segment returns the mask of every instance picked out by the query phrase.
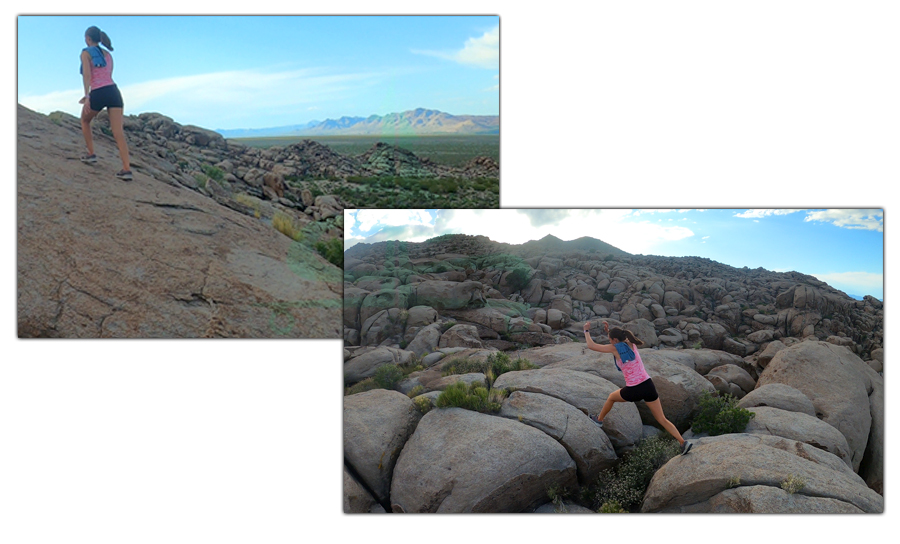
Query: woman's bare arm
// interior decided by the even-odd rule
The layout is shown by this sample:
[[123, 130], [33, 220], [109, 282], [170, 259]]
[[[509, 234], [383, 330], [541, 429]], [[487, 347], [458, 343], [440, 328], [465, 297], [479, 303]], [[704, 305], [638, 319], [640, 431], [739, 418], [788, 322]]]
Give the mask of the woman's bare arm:
[[78, 103], [84, 103], [90, 93], [91, 69], [91, 59], [90, 54], [86, 51], [82, 51], [81, 55], [83, 83], [84, 89], [84, 95]]
[[[610, 344], [599, 344], [593, 341], [590, 335], [589, 328], [590, 330], [590, 322], [586, 322], [584, 328], [584, 333], [588, 348], [594, 351], [605, 353], [615, 353], [616, 351], [615, 347]], [[604, 326], [608, 331], [608, 325], [605, 321]]]

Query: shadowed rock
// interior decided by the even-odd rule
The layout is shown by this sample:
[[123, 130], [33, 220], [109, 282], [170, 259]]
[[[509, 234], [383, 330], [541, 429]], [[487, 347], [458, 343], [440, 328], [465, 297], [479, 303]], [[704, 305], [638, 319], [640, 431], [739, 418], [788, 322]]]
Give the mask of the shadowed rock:
[[[715, 497], [729, 489], [730, 483], [739, 480], [739, 486], [769, 486], [782, 493], [781, 483], [792, 477], [802, 479], [804, 486], [797, 493], [807, 497], [836, 500], [868, 513], [881, 513], [884, 508], [883, 498], [865, 485], [864, 481], [834, 455], [793, 440], [763, 435], [729, 434], [697, 439], [690, 454], [673, 458], [653, 476], [641, 507], [641, 512], [697, 512], [712, 511], [720, 500]], [[841, 509], [847, 509], [846, 505], [839, 505]]]
[[504, 400], [499, 416], [516, 420], [539, 429], [560, 442], [575, 462], [578, 470], [579, 481], [584, 485], [592, 483], [603, 469], [611, 467], [618, 458], [607, 435], [583, 413], [567, 403], [546, 395], [516, 391]]
[[354, 470], [379, 502], [387, 502], [394, 466], [406, 441], [413, 432], [421, 416], [410, 399], [398, 392], [378, 389], [344, 397], [343, 423], [344, 427], [344, 459]]
[[[609, 394], [619, 388], [613, 383], [590, 374], [564, 369], [539, 369], [536, 370], [515, 371], [504, 373], [495, 380], [493, 387], [499, 389], [513, 388], [518, 391], [544, 394], [566, 402], [584, 413], [599, 414]], [[629, 449], [639, 441], [642, 433], [642, 423], [636, 406], [631, 403], [616, 403], [604, 420], [604, 430], [617, 452]]]
[[555, 485], [562, 487], [575, 485], [576, 479], [576, 464], [557, 441], [535, 428], [511, 420], [456, 408], [432, 410], [422, 418], [415, 432], [404, 448], [396, 464], [391, 491], [391, 503], [393, 512], [522, 512], [530, 510], [545, 502], [547, 489]]

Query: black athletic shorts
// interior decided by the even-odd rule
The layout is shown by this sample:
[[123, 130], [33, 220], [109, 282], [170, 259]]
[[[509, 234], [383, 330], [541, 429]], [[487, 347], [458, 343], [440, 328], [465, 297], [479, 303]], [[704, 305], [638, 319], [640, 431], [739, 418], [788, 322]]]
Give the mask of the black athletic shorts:
[[652, 381], [649, 377], [648, 379], [634, 386], [627, 386], [621, 389], [620, 394], [622, 398], [629, 402], [636, 402], [640, 400], [647, 402], [651, 402], [657, 400], [659, 397], [655, 387]]
[[119, 90], [115, 84], [93, 89], [90, 91], [90, 106], [91, 110], [100, 112], [103, 108], [124, 108], [123, 99]]

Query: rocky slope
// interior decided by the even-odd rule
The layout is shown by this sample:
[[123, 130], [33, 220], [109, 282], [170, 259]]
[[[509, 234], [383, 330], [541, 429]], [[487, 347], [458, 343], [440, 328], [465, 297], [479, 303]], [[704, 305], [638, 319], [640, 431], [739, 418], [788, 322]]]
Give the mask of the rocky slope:
[[[550, 238], [521, 246], [497, 244], [484, 237], [452, 235], [417, 244], [384, 243], [351, 247], [345, 255], [344, 330], [344, 384], [357, 387], [391, 364], [408, 370], [392, 391], [378, 389], [346, 395], [344, 400], [345, 502], [346, 512], [538, 512], [550, 510], [548, 490], [589, 486], [603, 469], [614, 466], [644, 439], [661, 431], [644, 403], [615, 405], [602, 430], [588, 421], [587, 413], [598, 413], [609, 392], [625, 385], [610, 356], [586, 350], [580, 331], [585, 320], [595, 324], [595, 340], [607, 341], [597, 327], [602, 320], [630, 329], [647, 344], [640, 353], [657, 388], [665, 414], [695, 446], [689, 456], [672, 458], [652, 479], [640, 509], [647, 512], [882, 513], [884, 429], [883, 305], [872, 297], [858, 302], [807, 275], [731, 268], [706, 259], [633, 256], [595, 240], [562, 243]], [[703, 393], [733, 394], [755, 416], [743, 432], [712, 437], [690, 431]], [[434, 407], [439, 393], [457, 381], [480, 384], [492, 392], [512, 391], [495, 414]], [[484, 361], [503, 351], [529, 361], [535, 368], [494, 376], [478, 372], [447, 375], [445, 363]], [[384, 436], [363, 452], [348, 453], [364, 436]], [[789, 494], [780, 485], [792, 477], [805, 482], [801, 490]]]
[[[245, 180], [216, 182], [201, 173], [203, 166], [221, 162], [229, 147], [216, 135], [195, 127], [182, 127], [156, 114], [127, 120], [127, 130], [135, 181], [121, 182], [112, 176], [121, 167], [105, 116], [94, 122], [95, 147], [100, 162], [89, 166], [78, 161], [85, 148], [78, 120], [62, 113], [44, 117], [19, 105], [17, 120], [17, 203], [18, 333], [20, 337], [144, 337], [275, 337], [334, 338], [340, 336], [340, 269], [320, 256], [310, 244], [341, 236], [341, 222], [329, 218], [341, 216], [341, 203], [324, 195], [294, 201], [287, 197], [281, 178], [269, 171], [243, 172]], [[300, 243], [272, 228], [272, 219], [280, 215], [310, 235]]]
[[883, 304], [870, 296], [859, 302], [813, 277], [796, 272], [778, 273], [760, 269], [739, 269], [698, 257], [677, 258], [630, 255], [598, 240], [582, 239], [566, 243], [551, 237], [517, 246], [496, 243], [483, 236], [446, 235], [420, 244], [388, 242], [356, 245], [345, 253], [345, 338], [347, 346], [405, 345], [414, 340], [413, 332], [401, 326], [372, 328], [368, 320], [382, 310], [405, 310], [422, 305], [435, 309], [442, 320], [477, 325], [482, 344], [512, 350], [519, 346], [553, 344], [581, 338], [582, 323], [605, 320], [635, 329], [649, 346], [679, 349], [702, 347], [726, 351], [753, 360], [761, 357], [769, 343], [784, 338], [815, 338], [845, 346], [877, 368], [883, 357]]

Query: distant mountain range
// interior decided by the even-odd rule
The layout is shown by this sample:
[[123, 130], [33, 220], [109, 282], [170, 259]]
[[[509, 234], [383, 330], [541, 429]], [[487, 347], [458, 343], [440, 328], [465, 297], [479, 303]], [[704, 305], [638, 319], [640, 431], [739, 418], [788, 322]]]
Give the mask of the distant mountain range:
[[562, 252], [581, 251], [592, 251], [619, 256], [626, 256], [630, 254], [600, 240], [589, 237], [583, 237], [569, 241], [564, 241], [552, 235], [549, 234], [539, 240], [531, 240], [519, 246], [523, 251], [530, 252], [547, 252], [558, 251]]
[[367, 117], [344, 117], [322, 121], [311, 121], [305, 124], [258, 129], [217, 129], [216, 132], [227, 138], [244, 138], [286, 136], [372, 135], [388, 135], [392, 136], [454, 134], [458, 135], [499, 134], [500, 121], [498, 116], [452, 115], [441, 111], [419, 108], [401, 113], [393, 113], [382, 116], [374, 115]]

